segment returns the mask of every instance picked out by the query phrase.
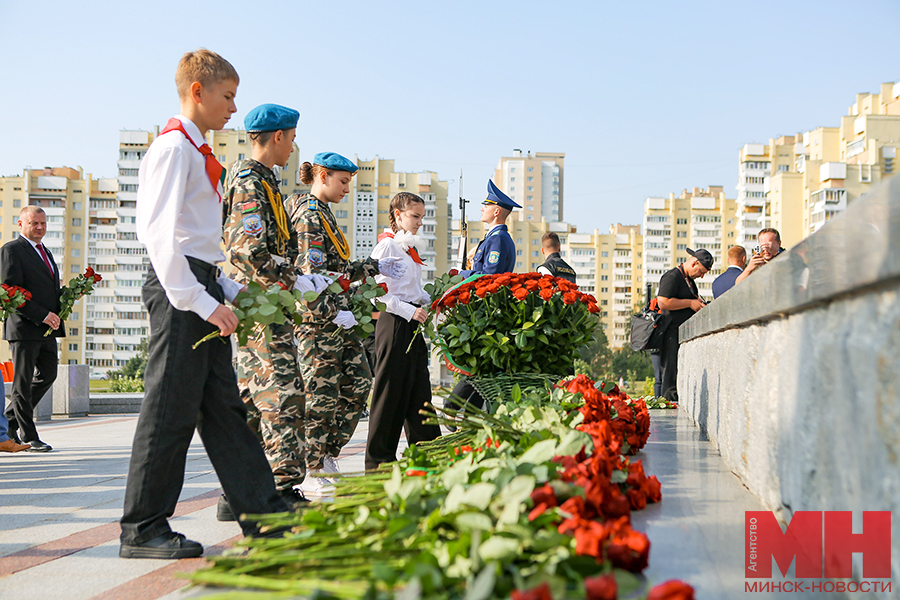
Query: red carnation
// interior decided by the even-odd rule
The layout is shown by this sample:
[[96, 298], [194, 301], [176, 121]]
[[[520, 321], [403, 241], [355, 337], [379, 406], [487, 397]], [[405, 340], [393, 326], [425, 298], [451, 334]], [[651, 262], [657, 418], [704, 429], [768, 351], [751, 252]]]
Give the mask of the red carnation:
[[382, 282], [377, 285], [386, 293], [388, 292], [388, 286], [385, 284], [387, 283]]
[[678, 580], [670, 580], [652, 588], [647, 596], [647, 600], [694, 600], [694, 589], [690, 585]]
[[532, 589], [523, 591], [516, 589], [511, 592], [511, 600], [552, 600], [552, 597], [548, 583], [544, 583]]
[[617, 584], [614, 575], [608, 574], [597, 577], [586, 577], [584, 581], [587, 600], [617, 600]]

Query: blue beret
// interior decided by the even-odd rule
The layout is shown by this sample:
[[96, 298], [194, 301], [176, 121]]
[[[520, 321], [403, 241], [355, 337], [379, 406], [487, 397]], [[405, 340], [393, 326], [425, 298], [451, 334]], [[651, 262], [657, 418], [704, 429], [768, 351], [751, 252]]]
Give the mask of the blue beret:
[[245, 129], [249, 132], [262, 132], [283, 130], [296, 128], [300, 115], [296, 110], [275, 104], [263, 104], [251, 110], [246, 116], [244, 120]]
[[522, 208], [503, 192], [489, 179], [488, 184], [488, 194], [484, 204], [495, 204], [511, 211], [515, 208]]
[[333, 152], [323, 152], [315, 155], [313, 163], [332, 170], [343, 171], [354, 173], [359, 169], [357, 165], [343, 156]]

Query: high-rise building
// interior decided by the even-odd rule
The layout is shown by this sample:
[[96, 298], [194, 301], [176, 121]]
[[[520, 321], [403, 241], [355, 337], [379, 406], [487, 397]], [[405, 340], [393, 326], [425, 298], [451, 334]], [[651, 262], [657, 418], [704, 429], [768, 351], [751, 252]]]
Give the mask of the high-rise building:
[[446, 181], [440, 180], [436, 172], [426, 171], [415, 173], [394, 171], [394, 159], [382, 159], [376, 156], [373, 160], [367, 161], [355, 158], [359, 170], [351, 182], [351, 191], [340, 203], [332, 207], [338, 222], [353, 250], [353, 260], [369, 257], [377, 242], [377, 236], [390, 227], [389, 214], [390, 201], [397, 193], [405, 191], [419, 195], [425, 202], [425, 216], [418, 235], [426, 243], [419, 250], [424, 263], [423, 277], [426, 282], [449, 270], [450, 250], [449, 246], [450, 208], [448, 201], [448, 186]]
[[512, 219], [539, 222], [542, 218], [548, 222], [559, 222], [563, 220], [564, 176], [564, 153], [528, 152], [524, 155], [521, 150], [516, 149], [511, 157], [501, 157], [495, 170], [494, 183], [524, 209], [513, 211]]
[[644, 282], [653, 284], [653, 295], [663, 274], [689, 258], [686, 249], [707, 249], [714, 257], [713, 269], [702, 279], [697, 281], [700, 294], [706, 298], [712, 298], [711, 287], [712, 281], [724, 270], [723, 257], [727, 256], [727, 248], [736, 244], [736, 223], [737, 205], [735, 199], [726, 199], [722, 186], [711, 186], [704, 190], [697, 188], [686, 190], [678, 197], [671, 193], [668, 198], [650, 197], [645, 200], [643, 248]]
[[640, 225], [610, 225], [609, 234], [600, 234], [597, 229], [591, 234], [571, 231], [564, 238], [561, 234], [561, 256], [576, 270], [576, 282], [582, 292], [594, 295], [600, 308], [601, 325], [607, 336], [609, 346], [614, 349], [621, 349], [628, 343], [631, 317], [643, 301], [643, 239]]
[[[19, 236], [18, 219], [22, 207], [29, 205], [40, 206], [46, 214], [47, 230], [43, 242], [53, 256], [58, 268], [63, 286], [71, 278], [83, 272], [89, 263], [88, 206], [96, 199], [115, 200], [116, 180], [94, 179], [80, 169], [47, 167], [43, 169], [26, 169], [22, 176], [0, 177], [0, 243], [5, 243]], [[84, 362], [86, 348], [84, 341], [87, 321], [82, 298], [76, 305], [66, 324], [68, 336], [59, 341], [60, 363], [75, 364]], [[0, 346], [0, 360], [9, 360], [8, 344]]]

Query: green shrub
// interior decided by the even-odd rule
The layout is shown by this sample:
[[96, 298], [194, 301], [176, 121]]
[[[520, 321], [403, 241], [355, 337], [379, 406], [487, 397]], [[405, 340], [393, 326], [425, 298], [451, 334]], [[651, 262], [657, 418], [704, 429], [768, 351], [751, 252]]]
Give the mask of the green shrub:
[[142, 378], [132, 377], [120, 377], [110, 380], [109, 392], [128, 393], [144, 392], [144, 381]]

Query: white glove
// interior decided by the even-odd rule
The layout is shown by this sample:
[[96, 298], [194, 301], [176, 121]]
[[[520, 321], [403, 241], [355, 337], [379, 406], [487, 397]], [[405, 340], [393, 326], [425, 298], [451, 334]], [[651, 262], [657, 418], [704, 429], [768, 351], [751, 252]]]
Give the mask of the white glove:
[[294, 285], [294, 289], [298, 290], [302, 293], [306, 293], [308, 291], [312, 291], [316, 293], [320, 293], [330, 285], [331, 281], [329, 278], [316, 274], [309, 275], [302, 275], [298, 277]]
[[406, 270], [406, 266], [403, 262], [403, 259], [398, 257], [386, 257], [378, 261], [379, 273], [389, 278], [395, 279], [403, 276]]
[[351, 328], [357, 325], [358, 323], [351, 311], [339, 311], [336, 317], [332, 322], [346, 330]]

